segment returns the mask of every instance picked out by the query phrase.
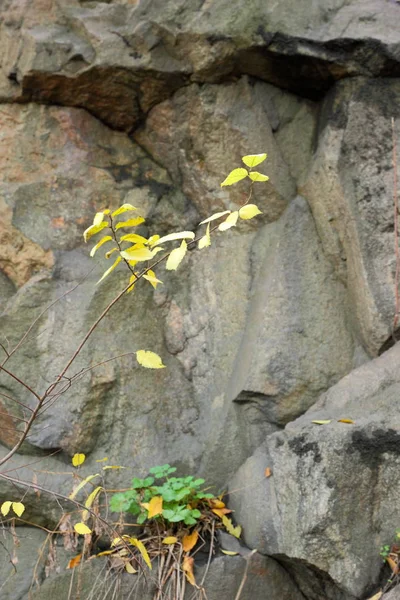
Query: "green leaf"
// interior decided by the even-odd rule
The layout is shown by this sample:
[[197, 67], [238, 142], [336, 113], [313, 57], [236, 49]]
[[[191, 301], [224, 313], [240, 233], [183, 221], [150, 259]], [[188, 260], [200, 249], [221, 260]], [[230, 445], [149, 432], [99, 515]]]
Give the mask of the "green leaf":
[[246, 169], [242, 168], [237, 168], [230, 172], [226, 179], [221, 183], [221, 187], [226, 186], [232, 185], [247, 177], [248, 176], [248, 172]]
[[166, 270], [176, 270], [185, 256], [187, 249], [187, 245], [184, 239], [180, 246], [172, 251], [168, 258], [166, 265]]
[[169, 234], [160, 238], [153, 243], [152, 246], [153, 247], [157, 246], [165, 242], [178, 240], [185, 239], [194, 239], [195, 235], [193, 232], [189, 231], [182, 231], [184, 232], [180, 232]]
[[93, 257], [95, 254], [98, 248], [100, 248], [102, 245], [108, 241], [112, 240], [112, 236], [111, 236], [107, 235], [109, 236], [104, 236], [92, 249], [90, 252], [90, 256]]
[[137, 210], [135, 207], [128, 203], [126, 203], [124, 204], [112, 213], [112, 217], [115, 217], [123, 213], [128, 211], [132, 211]]
[[116, 227], [115, 227], [117, 230], [121, 228], [130, 227], [134, 227], [139, 225], [145, 222], [145, 219], [142, 217], [135, 217], [137, 218], [130, 219], [126, 221], [117, 223]]
[[98, 284], [108, 276], [116, 267], [121, 261], [123, 259], [119, 255], [111, 267], [105, 271], [105, 272], [102, 276], [97, 282], [96, 285]]
[[249, 173], [249, 177], [252, 181], [257, 182], [264, 182], [269, 180], [269, 177], [258, 172], [254, 171]]
[[156, 369], [165, 368], [165, 366], [162, 362], [162, 360], [156, 353], [149, 351], [144, 350], [140, 350], [136, 352], [136, 356], [138, 363], [142, 366], [146, 368]]
[[251, 155], [247, 155], [243, 157], [242, 156], [242, 160], [247, 167], [252, 168], [264, 162], [267, 157], [267, 153], [263, 153], [261, 154]]

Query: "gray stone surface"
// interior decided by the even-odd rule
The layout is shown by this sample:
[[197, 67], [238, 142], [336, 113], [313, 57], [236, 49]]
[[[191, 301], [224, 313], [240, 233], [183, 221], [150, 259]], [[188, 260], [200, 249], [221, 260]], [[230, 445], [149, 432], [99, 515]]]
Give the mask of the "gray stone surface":
[[371, 355], [376, 355], [390, 336], [393, 323], [395, 302], [394, 287], [395, 257], [393, 247], [393, 198], [392, 135], [391, 118], [395, 118], [395, 136], [399, 144], [399, 108], [400, 80], [348, 80], [336, 86], [328, 96], [323, 105], [318, 145], [312, 167], [299, 188], [310, 204], [325, 252], [334, 265], [338, 275], [346, 285], [349, 293], [353, 325], [366, 349]]
[[[398, 408], [400, 343], [385, 354], [353, 371], [325, 393], [315, 405], [300, 418], [288, 424], [284, 431], [269, 436], [266, 441], [241, 468], [231, 483], [232, 494], [229, 502], [235, 510], [235, 517], [243, 526], [245, 540], [248, 546], [257, 548], [264, 553], [282, 558], [294, 577], [296, 568], [300, 573], [298, 579], [302, 588], [300, 575], [307, 579], [300, 565], [308, 565], [311, 574], [315, 568], [324, 574], [345, 594], [361, 597], [378, 579], [382, 564], [378, 549], [392, 538], [394, 529], [400, 518], [396, 499], [399, 493], [398, 471], [399, 465], [399, 417]], [[268, 466], [272, 471], [272, 476], [262, 481], [263, 473]], [[312, 420], [331, 420], [327, 425], [312, 424]], [[354, 419], [354, 424], [339, 423], [339, 419]]]

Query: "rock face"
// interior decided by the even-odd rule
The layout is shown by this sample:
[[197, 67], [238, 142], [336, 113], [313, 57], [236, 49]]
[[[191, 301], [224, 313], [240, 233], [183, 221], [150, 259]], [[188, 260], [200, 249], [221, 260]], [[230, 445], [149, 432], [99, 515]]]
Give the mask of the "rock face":
[[[154, 290], [147, 283], [124, 297], [96, 330], [67, 374], [69, 378], [90, 367], [58, 401], [39, 416], [27, 441], [3, 470], [68, 495], [71, 485], [70, 458], [76, 451], [88, 454], [80, 475], [94, 473], [103, 457], [128, 469], [109, 473], [109, 487], [126, 487], [133, 475], [143, 475], [154, 464], [173, 463], [183, 472], [201, 473], [217, 490], [228, 488], [247, 545], [259, 549], [240, 600], [286, 599], [349, 600], [369, 598], [380, 586], [380, 546], [389, 542], [400, 522], [398, 506], [398, 400], [400, 352], [396, 343], [396, 275], [394, 181], [400, 170], [393, 158], [393, 144], [400, 146], [400, 4], [395, 0], [248, 0], [110, 0], [4, 0], [0, 7], [0, 340], [7, 353], [20, 340], [35, 318], [45, 311], [6, 368], [41, 394], [61, 370], [87, 331], [126, 280], [121, 268], [96, 287], [95, 283], [110, 264], [100, 256], [93, 262], [81, 236], [98, 209], [132, 203], [147, 220], [137, 233], [146, 234], [197, 229], [200, 221], [214, 212], [235, 209], [246, 199], [246, 184], [221, 188], [220, 182], [245, 154], [268, 152], [268, 161], [259, 168], [271, 178], [266, 184], [254, 184], [252, 200], [263, 210], [261, 216], [215, 236], [210, 248], [189, 254], [177, 273], [157, 269], [163, 285]], [[20, 382], [0, 372], [0, 456], [17, 442], [24, 406], [34, 407], [34, 398]], [[246, 565], [243, 557], [218, 557], [210, 566], [208, 598], [234, 600]], [[48, 528], [57, 524], [60, 509], [55, 498], [39, 501], [34, 489], [28, 490], [26, 520]], [[28, 543], [20, 547], [24, 576], [8, 580], [5, 593], [15, 600], [27, 598], [27, 573], [32, 574], [31, 550], [41, 532], [26, 529]], [[156, 373], [138, 368], [133, 353], [143, 347], [160, 353], [167, 368]], [[43, 594], [68, 589], [69, 572], [43, 583]], [[15, 493], [15, 484], [0, 479], [0, 503]], [[98, 575], [87, 570], [88, 590]], [[331, 420], [321, 427], [310, 421]]]

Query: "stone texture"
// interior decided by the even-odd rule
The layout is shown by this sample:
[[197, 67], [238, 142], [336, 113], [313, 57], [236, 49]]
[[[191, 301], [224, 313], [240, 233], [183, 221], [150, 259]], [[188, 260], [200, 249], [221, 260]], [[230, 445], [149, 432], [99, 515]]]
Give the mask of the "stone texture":
[[41, 556], [41, 551], [44, 547], [46, 539], [46, 533], [38, 528], [18, 527], [16, 531], [3, 529], [1, 536], [0, 553], [0, 568], [1, 596], [2, 600], [21, 600], [28, 598], [30, 587], [34, 587], [35, 581], [40, 581], [43, 575], [44, 567], [44, 556]]
[[366, 350], [375, 356], [390, 336], [394, 317], [395, 297], [395, 286], [394, 282], [395, 262], [393, 228], [393, 183], [391, 118], [395, 118], [395, 133], [399, 143], [399, 106], [400, 84], [398, 80], [351, 80], [337, 86], [326, 99], [322, 109], [321, 130], [316, 154], [310, 171], [301, 184], [301, 191], [310, 203], [325, 253], [331, 260], [338, 275], [346, 285], [352, 307], [351, 312], [354, 326]]
[[[231, 504], [236, 511], [235, 518], [244, 526], [244, 538], [247, 544], [282, 560], [299, 584], [307, 598], [318, 598], [318, 592], [311, 593], [307, 583], [324, 579], [325, 573], [326, 597], [363, 597], [378, 579], [382, 564], [378, 549], [392, 537], [399, 515], [396, 499], [399, 492], [397, 472], [399, 467], [399, 422], [398, 409], [400, 344], [396, 345], [380, 357], [354, 370], [324, 394], [316, 404], [300, 418], [288, 424], [284, 431], [271, 435], [238, 472], [231, 484], [232, 489]], [[272, 476], [262, 482], [265, 467], [271, 467]], [[312, 420], [331, 419], [330, 424], [318, 426]], [[343, 418], [353, 418], [354, 424], [338, 423]]]

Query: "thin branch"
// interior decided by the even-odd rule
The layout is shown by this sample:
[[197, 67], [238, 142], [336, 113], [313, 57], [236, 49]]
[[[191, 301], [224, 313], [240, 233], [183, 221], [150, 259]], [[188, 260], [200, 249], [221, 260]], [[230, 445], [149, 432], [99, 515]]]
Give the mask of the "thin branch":
[[41, 398], [38, 393], [37, 393], [27, 384], [22, 380], [18, 378], [15, 374], [11, 372], [6, 369], [1, 365], [0, 366], [0, 370], [4, 371], [7, 374], [24, 387], [32, 394], [37, 398], [40, 403]]
[[234, 600], [239, 600], [240, 597], [247, 579], [248, 571], [251, 557], [258, 551], [254, 549], [245, 557], [246, 563], [246, 564], [243, 576], [237, 593]]
[[393, 335], [395, 335], [399, 318], [400, 307], [399, 288], [400, 266], [399, 240], [398, 231], [398, 205], [397, 182], [397, 143], [394, 117], [391, 121], [392, 127], [392, 132], [393, 152], [392, 156], [393, 176], [393, 193], [394, 215], [394, 235], [395, 251], [396, 269], [394, 286], [395, 284], [395, 312], [393, 324]]
[[0, 396], [1, 396], [11, 401], [16, 403], [21, 406], [27, 410], [31, 412], [33, 412], [33, 410], [32, 408], [16, 399], [1, 392], [0, 391]]

